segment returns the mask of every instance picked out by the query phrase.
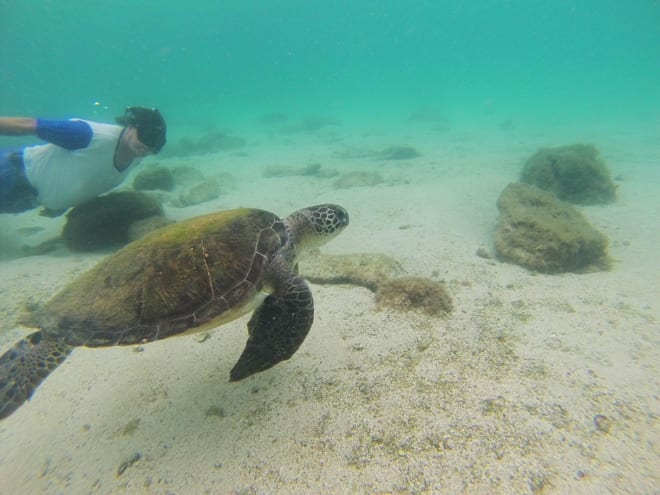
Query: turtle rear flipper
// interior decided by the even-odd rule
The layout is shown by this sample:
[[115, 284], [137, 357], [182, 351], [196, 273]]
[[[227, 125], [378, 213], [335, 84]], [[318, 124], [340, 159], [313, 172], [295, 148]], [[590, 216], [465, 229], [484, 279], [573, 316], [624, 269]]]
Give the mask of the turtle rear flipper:
[[306, 282], [300, 277], [293, 275], [282, 283], [286, 285], [280, 290], [266, 297], [261, 306], [257, 308], [248, 323], [249, 338], [242, 354], [230, 373], [230, 381], [237, 381], [270, 368], [280, 362], [288, 359], [295, 353], [306, 337], [312, 325], [314, 314], [312, 294]]
[[47, 376], [59, 365], [65, 360], [71, 351], [72, 347], [60, 341], [48, 337], [40, 331], [31, 334], [18, 342], [4, 354], [0, 358], [0, 419], [6, 418], [31, 397], [32, 393]]

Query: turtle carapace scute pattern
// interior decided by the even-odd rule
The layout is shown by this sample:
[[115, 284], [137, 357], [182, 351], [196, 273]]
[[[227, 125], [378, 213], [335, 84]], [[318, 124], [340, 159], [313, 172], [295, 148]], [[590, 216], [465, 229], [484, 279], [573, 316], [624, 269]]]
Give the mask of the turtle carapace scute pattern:
[[110, 255], [66, 286], [35, 313], [26, 324], [39, 329], [17, 343], [0, 357], [0, 419], [9, 416], [29, 398], [40, 383], [78, 346], [94, 347], [137, 344], [214, 328], [253, 311], [248, 324], [248, 339], [242, 354], [230, 373], [230, 381], [240, 380], [290, 358], [303, 342], [311, 327], [314, 317], [313, 298], [307, 283], [296, 273], [299, 255], [332, 239], [348, 225], [348, 213], [339, 205], [323, 204], [299, 210], [284, 218], [263, 210], [246, 208], [219, 212], [193, 218], [164, 227]]

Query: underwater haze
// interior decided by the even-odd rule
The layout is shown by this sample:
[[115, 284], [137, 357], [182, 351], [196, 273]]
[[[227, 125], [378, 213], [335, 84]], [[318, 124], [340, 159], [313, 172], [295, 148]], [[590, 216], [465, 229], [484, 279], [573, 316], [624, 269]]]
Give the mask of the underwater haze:
[[[0, 214], [0, 495], [660, 495], [660, 0], [0, 0], [0, 115], [111, 122], [129, 106], [158, 107], [168, 124], [163, 151], [132, 162], [120, 185], [99, 197], [52, 218], [58, 211], [38, 209]], [[284, 315], [292, 321], [312, 321], [308, 293], [292, 272], [304, 277], [313, 296], [313, 326], [291, 358], [237, 382], [229, 380], [246, 343], [268, 356], [265, 336], [285, 327]], [[303, 207], [331, 203], [346, 209], [351, 223], [335, 238], [305, 258]], [[77, 190], [76, 173], [65, 167], [95, 151], [58, 151], [48, 188]], [[277, 222], [258, 231], [254, 218], [274, 218], [243, 210], [226, 213], [217, 234], [196, 216], [247, 207], [289, 218], [285, 232]], [[122, 164], [122, 150], [145, 153], [130, 129], [113, 149], [115, 164]], [[268, 335], [280, 358], [303, 336], [302, 323], [286, 339]], [[0, 136], [0, 149], [40, 142], [35, 136]], [[13, 180], [20, 156], [3, 154], [0, 173]], [[158, 146], [161, 136], [153, 127], [138, 128], [137, 138]], [[275, 291], [253, 300], [231, 299], [256, 287]], [[281, 257], [273, 246], [277, 239], [295, 242]], [[339, 208], [317, 208], [315, 217], [327, 220]], [[211, 323], [204, 319], [222, 308], [230, 308]]]
[[585, 123], [657, 121], [660, 107], [660, 3], [653, 0], [559, 0], [405, 1], [401, 0], [285, 1], [114, 1], [90, 2], [82, 0], [17, 2], [0, 0], [0, 63], [0, 106], [3, 115], [75, 116], [110, 120], [129, 105], [158, 106], [172, 124], [247, 126], [259, 120], [264, 113], [285, 112], [289, 115], [325, 114], [340, 118], [346, 124], [395, 123], [417, 111], [430, 111], [452, 121], [478, 125], [507, 120], [541, 126]]

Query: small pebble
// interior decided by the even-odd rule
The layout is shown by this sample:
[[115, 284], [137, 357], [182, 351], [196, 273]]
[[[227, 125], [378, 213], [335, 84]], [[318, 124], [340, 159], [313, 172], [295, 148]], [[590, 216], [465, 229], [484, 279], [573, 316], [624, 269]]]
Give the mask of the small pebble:
[[126, 461], [122, 463], [119, 467], [117, 472], [117, 476], [119, 476], [129, 467], [140, 459], [141, 457], [140, 453], [135, 453]]
[[482, 247], [479, 247], [476, 252], [476, 255], [482, 258], [487, 259], [492, 259], [492, 257], [486, 248]]
[[609, 433], [611, 425], [611, 421], [605, 415], [598, 414], [593, 417], [594, 424], [597, 430], [605, 433]]

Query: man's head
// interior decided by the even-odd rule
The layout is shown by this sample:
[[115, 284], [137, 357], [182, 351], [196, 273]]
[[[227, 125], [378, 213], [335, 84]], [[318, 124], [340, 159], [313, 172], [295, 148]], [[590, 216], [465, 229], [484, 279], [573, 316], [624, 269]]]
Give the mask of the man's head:
[[158, 153], [166, 143], [166, 124], [160, 112], [156, 109], [150, 109], [143, 107], [128, 107], [124, 115], [116, 119], [119, 124], [126, 126], [134, 127], [137, 131], [137, 135], [140, 142], [151, 149], [154, 153]]

